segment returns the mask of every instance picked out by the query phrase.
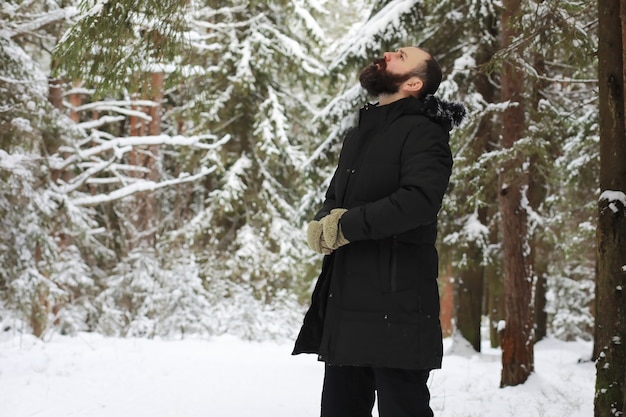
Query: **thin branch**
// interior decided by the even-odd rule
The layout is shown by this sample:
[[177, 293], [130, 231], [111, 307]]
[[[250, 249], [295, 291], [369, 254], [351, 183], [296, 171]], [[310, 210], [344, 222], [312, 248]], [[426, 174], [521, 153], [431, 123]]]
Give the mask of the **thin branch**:
[[211, 144], [202, 143], [201, 140], [215, 137], [212, 135], [205, 135], [192, 137], [159, 135], [157, 136], [142, 136], [119, 138], [114, 139], [106, 142], [101, 145], [95, 146], [86, 150], [80, 150], [66, 159], [60, 164], [56, 164], [51, 168], [56, 169], [63, 170], [75, 163], [109, 151], [113, 151], [118, 159], [126, 153], [136, 146], [171, 145], [192, 147], [207, 150], [212, 150], [221, 146], [230, 140], [230, 135], [226, 135], [218, 141]]
[[92, 196], [88, 196], [71, 200], [72, 203], [78, 206], [94, 206], [119, 200], [141, 192], [152, 191], [162, 188], [194, 181], [206, 176], [215, 171], [216, 167], [209, 168], [203, 167], [202, 171], [198, 174], [192, 175], [185, 173], [181, 174], [178, 178], [161, 182], [157, 182], [145, 180], [141, 180], [117, 190], [107, 194], [103, 194]]
[[14, 24], [12, 28], [6, 28], [3, 30], [4, 34], [3, 35], [9, 38], [12, 38], [18, 35], [27, 33], [31, 34], [45, 26], [54, 23], [68, 19], [75, 16], [79, 13], [78, 9], [74, 7], [69, 7], [57, 10], [56, 10], [43, 14], [39, 17], [24, 23], [18, 24]]

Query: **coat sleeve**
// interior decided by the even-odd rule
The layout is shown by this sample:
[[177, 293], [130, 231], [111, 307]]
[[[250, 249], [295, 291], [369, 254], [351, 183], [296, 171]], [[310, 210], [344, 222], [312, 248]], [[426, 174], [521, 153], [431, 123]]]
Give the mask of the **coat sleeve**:
[[452, 157], [448, 142], [449, 138], [448, 132], [435, 123], [417, 126], [409, 134], [403, 146], [400, 161], [400, 187], [387, 197], [352, 208], [341, 217], [341, 228], [346, 238], [350, 241], [382, 239], [411, 230], [417, 227], [436, 222], [443, 197], [448, 185], [452, 166]]

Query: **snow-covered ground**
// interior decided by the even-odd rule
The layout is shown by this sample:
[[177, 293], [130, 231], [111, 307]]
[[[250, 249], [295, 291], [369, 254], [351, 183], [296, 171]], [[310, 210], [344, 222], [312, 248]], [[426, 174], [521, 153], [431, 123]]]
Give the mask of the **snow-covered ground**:
[[[53, 336], [46, 344], [30, 336], [0, 336], [0, 417], [319, 417], [319, 399], [324, 366], [311, 355], [290, 356], [291, 344], [286, 342], [248, 342], [225, 336], [208, 340], [163, 341], [159, 340], [106, 338], [93, 334], [81, 334], [75, 337]], [[447, 339], [443, 369], [431, 373], [432, 407], [437, 417], [587, 417], [593, 415], [594, 363], [579, 360], [589, 358], [593, 344], [586, 342], [564, 342], [550, 339], [537, 343], [535, 350], [535, 372], [523, 386], [500, 389], [500, 352], [486, 347], [481, 354], [472, 353], [460, 344]]]

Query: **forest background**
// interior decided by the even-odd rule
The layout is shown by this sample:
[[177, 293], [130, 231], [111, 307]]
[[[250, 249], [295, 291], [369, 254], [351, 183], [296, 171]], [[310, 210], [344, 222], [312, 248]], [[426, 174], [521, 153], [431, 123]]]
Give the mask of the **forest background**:
[[[445, 73], [439, 96], [466, 104], [469, 118], [451, 137], [455, 166], [440, 218], [442, 319], [446, 331], [461, 334], [478, 350], [485, 328], [493, 346], [522, 343], [526, 357], [515, 361], [528, 364], [526, 375], [503, 371], [502, 385], [521, 383], [532, 369], [532, 343], [549, 334], [562, 340], [593, 339], [596, 327], [598, 201], [621, 217], [623, 242], [624, 189], [607, 195], [601, 184], [601, 131], [598, 72], [599, 10], [612, 1], [566, 0], [335, 0], [149, 0], [143, 1], [9, 0], [0, 5], [0, 320], [3, 331], [28, 332], [45, 339], [49, 332], [72, 334], [85, 331], [117, 336], [181, 338], [190, 335], [231, 334], [254, 340], [292, 337], [299, 325], [322, 260], [305, 245], [305, 226], [323, 199], [345, 133], [356, 121], [357, 109], [369, 99], [357, 84], [357, 72], [385, 51], [418, 44], [436, 56]], [[593, 355], [600, 358], [609, 343], [597, 343]], [[623, 309], [609, 319], [619, 323]]]

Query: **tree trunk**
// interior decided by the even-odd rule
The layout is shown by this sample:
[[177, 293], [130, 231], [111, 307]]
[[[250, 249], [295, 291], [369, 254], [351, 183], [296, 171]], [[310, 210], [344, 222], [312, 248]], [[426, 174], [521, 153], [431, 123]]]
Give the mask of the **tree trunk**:
[[[153, 247], [156, 242], [158, 223], [158, 206], [153, 192], [142, 192], [136, 194], [130, 208], [131, 214], [132, 229], [127, 234], [128, 250], [146, 244]], [[133, 115], [130, 119], [130, 136], [159, 135], [161, 132], [161, 115], [164, 87], [164, 73], [154, 73], [149, 75], [150, 85], [148, 89], [152, 94], [152, 101], [159, 104], [143, 110], [152, 118], [148, 124]], [[129, 163], [138, 167], [147, 168], [147, 172], [137, 172], [136, 177], [153, 181], [158, 180], [159, 170], [158, 164], [159, 146], [150, 146], [146, 149], [133, 149], [129, 155]]]
[[440, 319], [443, 337], [448, 337], [452, 335], [454, 330], [453, 322], [454, 312], [454, 287], [452, 273], [452, 266], [448, 265], [445, 276], [439, 278], [442, 285], [440, 300]]
[[496, 265], [488, 265], [485, 269], [485, 279], [487, 283], [487, 305], [490, 328], [490, 345], [493, 349], [501, 346], [500, 333], [498, 329], [500, 321], [504, 320], [504, 285], [503, 278]]
[[[68, 100], [71, 106], [69, 114], [70, 119], [76, 123], [80, 123], [80, 113], [76, 109], [82, 105], [82, 97], [81, 93], [77, 92], [70, 92], [68, 95]], [[73, 82], [73, 89], [80, 86], [81, 82]]]
[[[534, 319], [535, 323], [535, 343], [541, 340], [547, 336], [547, 317], [546, 306], [547, 302], [546, 298], [547, 288], [547, 281], [545, 273], [538, 273], [536, 276], [535, 290], [534, 309], [535, 315]], [[537, 267], [537, 263], [533, 262], [534, 267]], [[534, 249], [535, 250], [537, 249], [536, 245]]]
[[[48, 327], [49, 323], [50, 304], [49, 297], [49, 289], [43, 280], [40, 280], [34, 284], [34, 291], [31, 298], [31, 306], [29, 318], [34, 337], [42, 338], [45, 331]], [[34, 254], [35, 262], [38, 266], [41, 262], [42, 254], [41, 246], [38, 242], [35, 246]], [[42, 270], [42, 275], [49, 279], [49, 274]]]
[[[468, 242], [468, 247], [465, 252], [466, 258], [466, 266], [457, 273], [458, 278], [455, 282], [455, 292], [456, 322], [457, 328], [463, 336], [473, 347], [477, 352], [481, 352], [481, 324], [485, 286], [484, 248], [476, 242]], [[471, 142], [471, 155], [476, 158], [483, 154], [492, 150], [494, 141], [492, 115], [488, 114], [481, 119], [475, 134]], [[479, 72], [473, 80], [475, 88], [487, 103], [493, 103], [495, 96], [495, 87], [485, 72]], [[493, 47], [487, 43], [481, 43], [476, 57], [478, 68], [491, 61], [493, 55]], [[487, 208], [481, 206], [478, 210], [478, 221], [484, 225], [488, 225]]]
[[626, 211], [624, 205], [626, 199], [626, 129], [624, 92], [625, 88], [626, 36], [626, 7], [617, 0], [598, 0], [599, 21], [598, 26], [598, 59], [600, 135], [600, 185], [601, 195], [599, 205], [597, 236], [596, 317], [596, 347], [594, 351], [599, 353], [595, 364], [597, 371], [594, 408], [594, 417], [619, 416], [626, 412]]
[[[532, 298], [532, 273], [530, 265], [530, 245], [528, 233], [526, 208], [522, 204], [522, 198], [528, 187], [528, 178], [522, 167], [523, 160], [518, 155], [504, 162], [499, 175], [499, 192], [498, 199], [502, 223], [502, 235], [504, 260], [503, 265], [505, 280], [505, 326], [502, 339], [502, 365], [501, 386], [512, 386], [524, 383], [533, 370], [533, 329]], [[502, 116], [502, 145], [504, 149], [512, 148], [525, 132], [525, 117], [523, 101], [524, 74], [510, 60], [503, 63], [501, 78], [502, 90], [501, 101], [510, 103]], [[518, 32], [514, 26], [515, 17], [520, 11], [520, 0], [505, 0], [503, 4], [502, 29], [503, 49], [508, 48]]]
[[[547, 336], [547, 313], [545, 309], [547, 302], [546, 297], [547, 287], [548, 255], [551, 251], [543, 238], [544, 233], [537, 224], [530, 242], [531, 246], [531, 263], [533, 272], [536, 278], [534, 298], [535, 343]], [[530, 206], [537, 214], [546, 197], [546, 178], [540, 176], [539, 158], [533, 156], [530, 161], [529, 176], [528, 199]], [[540, 114], [539, 105], [543, 90], [549, 88], [549, 82], [538, 78], [534, 84], [531, 107], [533, 118]], [[538, 75], [546, 75], [545, 59], [541, 54], [536, 54], [533, 66]]]
[[481, 266], [482, 256], [482, 252], [481, 248], [477, 246], [475, 242], [469, 242], [470, 247], [468, 247], [465, 253], [468, 259], [468, 265], [461, 271], [457, 273], [458, 277], [455, 282], [456, 314], [456, 325], [457, 329], [462, 335], [472, 346], [477, 352], [481, 352], [481, 336], [480, 332], [483, 294], [483, 275], [484, 267]]
[[56, 108], [59, 110], [63, 110], [64, 108], [63, 102], [64, 84], [63, 80], [56, 78], [58, 79], [49, 78], [48, 83], [49, 88], [48, 97], [49, 102]]
[[[504, 314], [504, 281], [502, 271], [494, 261], [485, 267], [486, 297], [486, 308], [489, 319], [489, 324], [490, 344], [493, 349], [501, 346], [500, 333], [498, 330], [499, 323], [505, 319]], [[489, 240], [490, 244], [495, 246], [499, 240], [499, 229], [497, 221], [492, 220], [490, 230]], [[485, 216], [490, 219], [494, 219], [497, 207], [486, 210]], [[493, 195], [492, 201], [497, 201], [497, 196]]]

